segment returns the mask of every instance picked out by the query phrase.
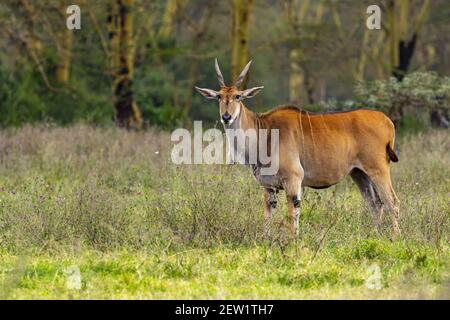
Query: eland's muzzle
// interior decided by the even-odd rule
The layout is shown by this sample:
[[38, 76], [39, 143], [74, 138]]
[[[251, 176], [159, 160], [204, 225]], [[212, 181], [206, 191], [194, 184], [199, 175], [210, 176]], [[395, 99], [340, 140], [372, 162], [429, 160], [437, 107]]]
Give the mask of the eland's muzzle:
[[224, 124], [228, 124], [232, 118], [231, 114], [230, 114], [227, 112], [225, 112], [222, 116], [222, 120]]

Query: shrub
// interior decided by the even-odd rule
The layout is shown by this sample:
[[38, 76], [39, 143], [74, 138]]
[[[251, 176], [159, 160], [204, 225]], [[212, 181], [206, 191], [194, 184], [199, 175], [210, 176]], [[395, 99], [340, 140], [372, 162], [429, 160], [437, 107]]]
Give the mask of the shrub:
[[417, 120], [415, 125], [420, 127], [422, 119], [426, 119], [424, 115], [428, 115], [431, 122], [437, 115], [437, 124], [441, 126], [448, 126], [448, 114], [450, 107], [450, 77], [441, 77], [433, 72], [417, 72], [407, 75], [401, 82], [393, 77], [387, 80], [362, 81], [357, 84], [355, 89], [356, 93], [356, 97], [360, 104], [380, 110], [384, 112], [396, 123], [406, 125], [407, 122], [411, 123], [411, 115]]

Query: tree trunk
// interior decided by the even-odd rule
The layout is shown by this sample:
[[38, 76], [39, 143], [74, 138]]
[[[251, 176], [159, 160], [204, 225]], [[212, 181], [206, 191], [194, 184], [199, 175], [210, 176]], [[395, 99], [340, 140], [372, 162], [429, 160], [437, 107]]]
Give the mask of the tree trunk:
[[400, 40], [398, 47], [398, 63], [393, 70], [392, 74], [397, 80], [401, 81], [406, 74], [409, 68], [410, 62], [411, 62], [415, 47], [417, 38], [415, 33], [410, 40]]
[[370, 31], [367, 27], [364, 31], [362, 44], [361, 49], [360, 56], [356, 69], [354, 77], [356, 81], [362, 81], [364, 78], [364, 72], [366, 67], [367, 57], [367, 48], [369, 43], [369, 39], [370, 35], [369, 36]]
[[301, 93], [304, 86], [304, 77], [299, 60], [300, 60], [300, 49], [296, 48], [291, 50], [289, 57], [290, 59], [289, 89], [289, 97], [290, 103], [297, 105], [301, 104]]
[[388, 12], [389, 38], [389, 53], [390, 59], [391, 73], [395, 73], [395, 69], [398, 64], [398, 32], [397, 19], [396, 14], [397, 8], [396, 4], [394, 0], [389, 0], [387, 6]]
[[379, 32], [375, 41], [373, 45], [372, 44], [371, 57], [375, 63], [374, 67], [375, 67], [377, 77], [380, 79], [385, 79], [386, 77], [386, 67], [385, 69], [386, 64], [385, 61], [386, 51], [389, 50], [388, 46], [384, 46], [385, 39], [386, 37], [384, 33], [380, 32]]
[[[232, 22], [232, 50], [231, 73], [231, 81], [235, 81], [247, 63], [249, 59], [248, 39], [249, 33], [249, 21], [252, 5], [252, 0], [232, 0], [232, 13], [233, 17]], [[243, 81], [241, 86], [244, 88], [248, 76]]]
[[134, 0], [111, 0], [108, 6], [108, 20], [110, 47], [110, 58], [112, 82], [113, 102], [115, 107], [116, 115], [115, 119], [117, 126], [127, 128], [135, 127], [139, 129], [142, 125], [142, 120], [140, 112], [133, 95], [133, 66], [134, 62], [133, 37], [133, 16], [132, 12]]
[[205, 36], [211, 20], [214, 10], [215, 6], [211, 5], [206, 8], [201, 21], [194, 35], [192, 40], [193, 44], [192, 51], [193, 57], [190, 64], [190, 69], [188, 79], [188, 89], [183, 106], [183, 111], [186, 116], [188, 115], [191, 107], [192, 101], [193, 89], [195, 84], [197, 80], [198, 73], [199, 61], [197, 55], [200, 51], [200, 47], [203, 40]]
[[158, 34], [160, 38], [165, 38], [169, 37], [172, 32], [173, 28], [173, 21], [175, 17], [177, 11], [177, 7], [178, 5], [177, 0], [167, 0], [166, 3], [166, 8], [163, 16], [162, 23], [159, 30]]
[[388, 9], [389, 29], [388, 28], [390, 43], [390, 54], [391, 74], [400, 81], [404, 78], [408, 70], [414, 53], [419, 32], [428, 14], [430, 5], [430, 0], [426, 0], [423, 2], [418, 14], [414, 17], [411, 17], [411, 4], [410, 0], [389, 0], [387, 8]]
[[[302, 59], [300, 37], [300, 26], [304, 21], [309, 8], [310, 2], [309, 0], [300, 2], [285, 2], [285, 11], [286, 19], [292, 34], [293, 40], [291, 44], [291, 50], [289, 54], [290, 67], [289, 80], [289, 102], [298, 106], [301, 102], [302, 92], [306, 92], [306, 88], [304, 87], [305, 79], [301, 61]], [[316, 17], [317, 18], [322, 14], [318, 10]]]
[[[63, 26], [59, 35], [58, 55], [59, 57], [58, 63], [56, 69], [56, 80], [61, 84], [66, 84], [69, 80], [70, 74], [71, 54], [73, 39], [73, 31], [67, 28], [66, 28], [64, 20], [64, 26]], [[61, 2], [59, 8], [63, 16], [66, 16], [66, 7], [64, 3], [65, 2]]]
[[315, 103], [314, 94], [314, 79], [312, 79], [310, 71], [306, 68], [304, 68], [304, 84], [306, 92], [307, 97], [307, 101], [309, 104], [313, 104]]

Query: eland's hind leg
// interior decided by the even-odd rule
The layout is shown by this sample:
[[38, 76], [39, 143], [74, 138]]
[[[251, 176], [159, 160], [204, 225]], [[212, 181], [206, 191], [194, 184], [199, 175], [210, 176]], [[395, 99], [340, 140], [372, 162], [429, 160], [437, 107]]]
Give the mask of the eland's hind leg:
[[353, 180], [358, 187], [363, 198], [367, 204], [374, 217], [375, 224], [378, 229], [382, 221], [383, 213], [383, 204], [372, 183], [368, 175], [359, 169], [355, 168], [350, 174]]
[[286, 182], [284, 187], [286, 192], [288, 206], [289, 220], [290, 218], [291, 233], [293, 237], [298, 237], [299, 233], [300, 210], [301, 196], [301, 187], [302, 179], [295, 177], [293, 177]]
[[389, 170], [388, 166], [385, 170], [373, 170], [370, 172], [368, 174], [375, 187], [375, 189], [378, 194], [384, 205], [386, 205], [390, 212], [393, 230], [395, 234], [400, 234], [400, 229], [398, 224], [399, 210], [399, 201], [392, 186]]
[[274, 213], [277, 205], [277, 190], [269, 188], [265, 188], [264, 193], [264, 234], [267, 235], [269, 234], [269, 229], [272, 219]]

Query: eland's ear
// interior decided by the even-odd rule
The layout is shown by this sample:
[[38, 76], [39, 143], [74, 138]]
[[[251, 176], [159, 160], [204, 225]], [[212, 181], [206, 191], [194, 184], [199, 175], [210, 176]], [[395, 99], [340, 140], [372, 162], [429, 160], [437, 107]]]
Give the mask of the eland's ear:
[[248, 89], [242, 91], [241, 93], [241, 97], [245, 99], [248, 98], [252, 98], [257, 95], [260, 91], [260, 90], [264, 88], [265, 87], [261, 86], [259, 87], [255, 87]]
[[201, 94], [208, 99], [218, 99], [219, 92], [218, 92], [214, 90], [203, 88], [195, 87], [196, 90]]

